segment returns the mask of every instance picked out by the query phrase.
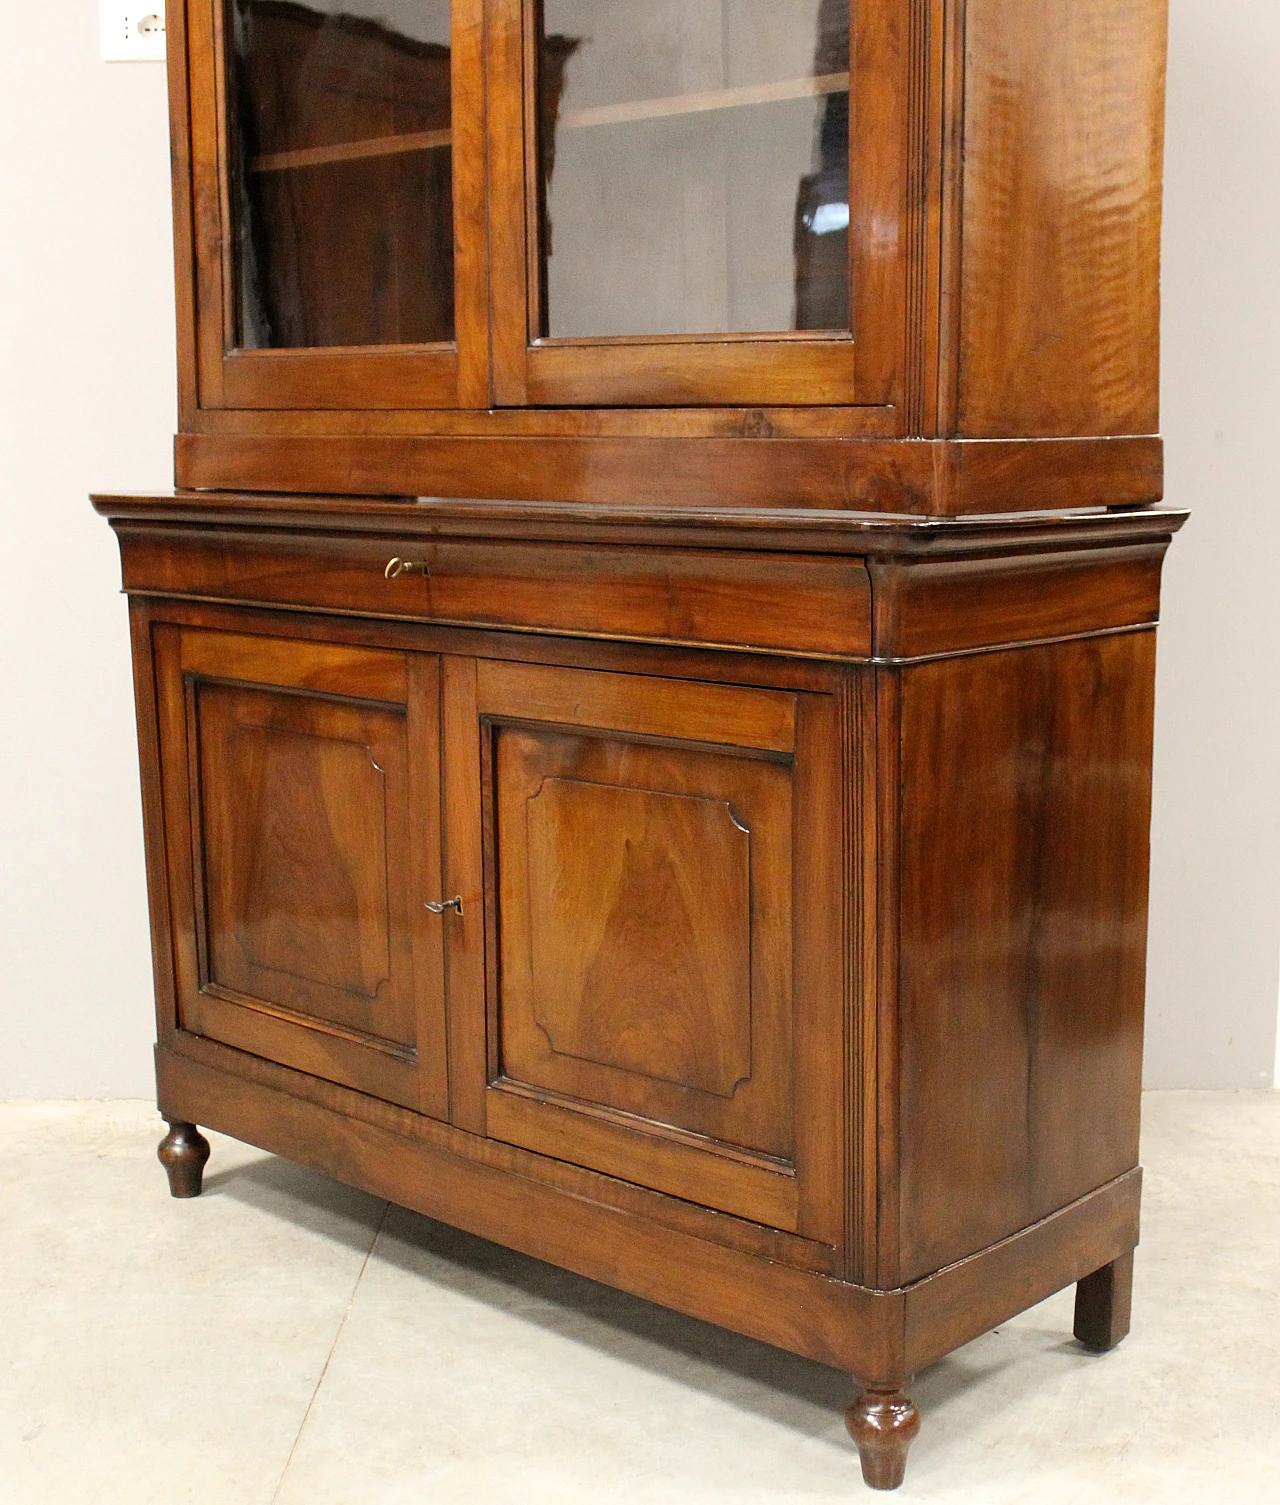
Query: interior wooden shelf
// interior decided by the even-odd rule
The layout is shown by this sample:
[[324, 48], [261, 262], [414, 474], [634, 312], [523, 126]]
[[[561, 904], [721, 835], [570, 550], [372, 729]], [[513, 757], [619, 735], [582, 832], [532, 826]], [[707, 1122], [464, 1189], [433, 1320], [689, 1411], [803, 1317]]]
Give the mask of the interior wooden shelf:
[[572, 129], [626, 123], [643, 120], [746, 107], [828, 95], [848, 91], [851, 76], [845, 72], [775, 82], [766, 84], [742, 86], [646, 100], [631, 101], [563, 113], [559, 118], [559, 126]]
[[[568, 129], [588, 128], [700, 113], [742, 108], [841, 93], [849, 89], [850, 75], [846, 72], [621, 103], [568, 112], [560, 115], [557, 126]], [[250, 160], [250, 170], [259, 173], [301, 168], [448, 147], [452, 141], [451, 130], [400, 134], [259, 155]]]
[[250, 170], [257, 173], [277, 171], [428, 150], [449, 146], [452, 142], [452, 130], [445, 129], [432, 131], [392, 135], [259, 155], [250, 159]]

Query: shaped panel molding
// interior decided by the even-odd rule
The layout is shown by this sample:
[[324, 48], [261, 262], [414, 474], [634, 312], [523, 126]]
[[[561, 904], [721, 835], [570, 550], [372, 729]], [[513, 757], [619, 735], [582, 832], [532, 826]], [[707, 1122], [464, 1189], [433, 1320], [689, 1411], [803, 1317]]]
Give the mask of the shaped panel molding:
[[195, 692], [199, 776], [198, 805], [207, 915], [206, 984], [410, 1048], [416, 1042], [411, 1005], [403, 837], [393, 831], [389, 807], [404, 805], [405, 717], [394, 709], [268, 689], [202, 682]]
[[501, 1089], [525, 1091], [574, 1113], [605, 1114], [625, 1133], [663, 1138], [697, 1136], [709, 1151], [786, 1167], [794, 1154], [792, 1103], [792, 770], [790, 759], [687, 743], [526, 725], [497, 725], [492, 766], [499, 961], [495, 1080]]

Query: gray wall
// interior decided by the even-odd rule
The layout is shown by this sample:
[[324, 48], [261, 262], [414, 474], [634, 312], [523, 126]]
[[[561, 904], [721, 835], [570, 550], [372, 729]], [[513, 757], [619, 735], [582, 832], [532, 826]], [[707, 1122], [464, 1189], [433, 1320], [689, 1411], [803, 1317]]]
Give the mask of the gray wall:
[[[5, 515], [0, 678], [0, 1096], [143, 1096], [151, 1092], [149, 966], [126, 627], [114, 540], [86, 503], [89, 488], [163, 487], [170, 481], [174, 355], [163, 68], [99, 63], [95, 0], [62, 0], [57, 47], [37, 27], [11, 28], [0, 62], [4, 234], [0, 238], [0, 457]], [[1261, 1085], [1273, 1076], [1280, 941], [1278, 634], [1269, 576], [1280, 555], [1280, 504], [1269, 472], [1277, 393], [1280, 136], [1280, 10], [1273, 0], [1173, 0], [1165, 402], [1170, 498], [1197, 511], [1170, 558], [1160, 676], [1151, 948], [1150, 1082], [1157, 1085]]]
[[138, 1096], [151, 1093], [148, 945], [126, 620], [114, 539], [86, 502], [90, 487], [171, 485], [171, 427], [175, 423], [173, 305], [163, 66], [100, 63], [97, 0], [59, 0], [56, 26], [9, 25], [0, 63], [0, 468], [4, 561], [0, 621], [0, 1096]]
[[1168, 440], [1168, 499], [1195, 512], [1169, 554], [1160, 651], [1149, 980], [1148, 1081], [1157, 1086], [1258, 1086], [1274, 1080], [1280, 933], [1280, 624], [1275, 581], [1280, 561], [1280, 498], [1274, 450], [1280, 392], [1280, 89], [1280, 7], [1272, 0], [1172, 0], [1166, 213], [1163, 424]]

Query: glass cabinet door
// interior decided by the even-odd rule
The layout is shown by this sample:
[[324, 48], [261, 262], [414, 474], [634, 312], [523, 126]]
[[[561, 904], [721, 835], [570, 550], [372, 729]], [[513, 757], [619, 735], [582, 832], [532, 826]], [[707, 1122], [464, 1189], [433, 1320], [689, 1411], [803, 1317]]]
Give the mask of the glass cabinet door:
[[543, 279], [540, 334], [564, 338], [849, 330], [849, 10], [844, 0], [569, 0], [544, 0], [538, 38], [540, 183], [539, 270]]
[[515, 401], [654, 403], [681, 402], [824, 403], [852, 401], [850, 210], [850, 2], [844, 0], [511, 0], [508, 25], [521, 25], [526, 89], [523, 189], [526, 216], [525, 349], [498, 378], [502, 397]]
[[228, 97], [234, 210], [238, 347], [253, 349], [451, 343], [454, 338], [450, 0], [312, 0], [306, 5], [272, 0], [230, 0]]
[[184, 386], [184, 402], [200, 410], [330, 411], [521, 407], [829, 407], [896, 403], [904, 337], [904, 0], [189, 0], [173, 8], [174, 97], [190, 114], [174, 122], [180, 181], [190, 152], [191, 221], [178, 224], [179, 257], [189, 258], [195, 382]]
[[[221, 406], [378, 407], [487, 404], [481, 27], [478, 0], [198, 0], [191, 8], [193, 27], [212, 26], [208, 49], [192, 34], [192, 59], [214, 58], [216, 67], [193, 79], [193, 139], [199, 185], [202, 147], [215, 153], [220, 284], [201, 306], [201, 385], [221, 395]], [[197, 213], [214, 207], [197, 192]]]

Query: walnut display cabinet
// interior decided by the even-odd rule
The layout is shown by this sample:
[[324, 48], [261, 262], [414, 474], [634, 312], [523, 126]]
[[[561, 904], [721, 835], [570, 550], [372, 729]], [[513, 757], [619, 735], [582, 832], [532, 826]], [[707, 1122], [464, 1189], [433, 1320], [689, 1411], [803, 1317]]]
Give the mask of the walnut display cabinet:
[[162, 1152], [175, 1196], [199, 1193], [208, 1125], [471, 1232], [849, 1372], [857, 1387], [848, 1421], [869, 1485], [895, 1487], [921, 1420], [908, 1396], [914, 1373], [1052, 1293], [1077, 1282], [1076, 1337], [1103, 1350], [1125, 1335], [1139, 1206], [1138, 1142], [1155, 639], [1162, 559], [1183, 515], [1163, 509], [1157, 394], [1165, 0], [169, 0], [181, 413], [172, 493], [96, 497], [119, 537], [132, 623], [156, 983]]

